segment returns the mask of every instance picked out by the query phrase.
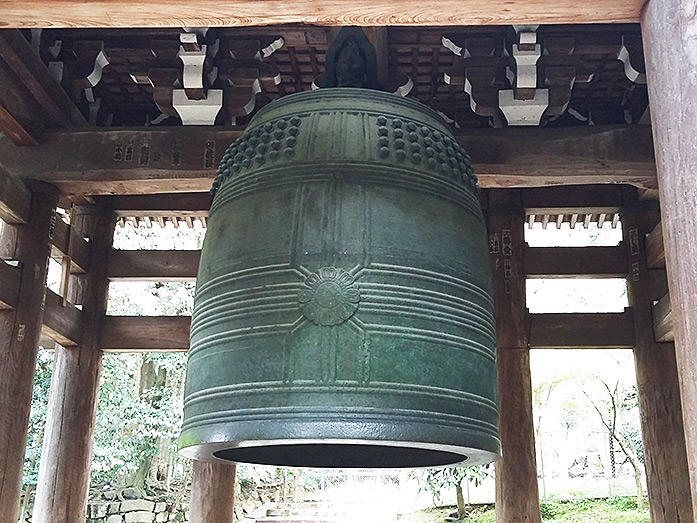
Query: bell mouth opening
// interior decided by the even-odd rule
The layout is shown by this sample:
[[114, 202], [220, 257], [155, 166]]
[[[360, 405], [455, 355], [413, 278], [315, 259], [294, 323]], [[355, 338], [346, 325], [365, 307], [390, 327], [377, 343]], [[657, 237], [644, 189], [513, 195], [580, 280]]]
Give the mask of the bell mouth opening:
[[318, 443], [320, 444], [311, 444], [264, 445], [251, 447], [235, 447], [214, 452], [212, 456], [229, 461], [287, 467], [330, 468], [411, 468], [440, 467], [460, 463], [467, 460], [467, 456], [450, 452], [419, 448], [379, 445]]
[[448, 451], [414, 447], [367, 444], [306, 443], [265, 445], [221, 449], [211, 454], [216, 458], [234, 462], [287, 467], [328, 468], [342, 469], [349, 468], [421, 468], [440, 467], [457, 464], [462, 464], [468, 460], [468, 456]]

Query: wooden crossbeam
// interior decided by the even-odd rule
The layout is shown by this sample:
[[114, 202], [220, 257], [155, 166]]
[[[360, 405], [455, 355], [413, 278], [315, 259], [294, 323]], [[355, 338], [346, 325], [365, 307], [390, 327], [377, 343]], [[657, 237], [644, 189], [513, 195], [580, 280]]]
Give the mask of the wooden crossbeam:
[[[84, 273], [88, 271], [90, 244], [80, 235], [75, 233], [72, 227], [63, 221], [60, 217], [56, 215], [53, 239], [52, 252], [52, 257], [60, 263], [63, 256], [71, 256], [71, 273]], [[72, 246], [69, 245], [72, 240]]]
[[[111, 130], [88, 132], [57, 132], [46, 135], [41, 146], [31, 149], [14, 147], [8, 140], [0, 140], [0, 165], [23, 178], [38, 178], [58, 186], [65, 195], [125, 195], [200, 192], [208, 192], [218, 164], [227, 146], [239, 136], [241, 132], [209, 127], [180, 127], [154, 130]], [[628, 184], [640, 187], [656, 188], [656, 176], [651, 133], [647, 126], [594, 126], [586, 127], [527, 129], [513, 128], [459, 131], [458, 140], [471, 156], [482, 188], [539, 187], [554, 185], [610, 184]]]
[[210, 193], [182, 193], [147, 195], [117, 195], [110, 198], [110, 205], [118, 217], [166, 217], [175, 215], [179, 217], [190, 217], [194, 218], [208, 215], [212, 198]]
[[252, 3], [245, 0], [199, 0], [194, 6], [184, 0], [150, 0], [145, 8], [143, 4], [127, 0], [63, 1], [59, 10], [48, 0], [4, 0], [2, 20], [5, 26], [23, 28], [46, 27], [171, 27], [251, 26], [278, 24], [299, 24], [339, 26], [350, 25], [370, 26], [477, 25], [613, 23], [638, 23], [643, 0], [589, 0], [582, 2], [571, 0], [531, 0], [524, 2], [505, 0], [441, 0], [429, 5], [413, 0], [338, 0], [317, 3], [286, 0], [258, 0]]
[[670, 342], [674, 341], [674, 335], [672, 313], [670, 298], [671, 297], [667, 294], [652, 306], [653, 314], [654, 337], [656, 342]]
[[100, 341], [101, 349], [107, 352], [176, 352], [187, 351], [189, 347], [190, 316], [162, 316], [158, 317], [136, 316], [106, 316], [103, 322]]
[[29, 220], [29, 211], [31, 203], [31, 192], [19, 178], [11, 174], [4, 169], [0, 168], [0, 219], [8, 223], [14, 224], [25, 223]]
[[625, 246], [603, 246], [601, 247], [526, 247], [523, 254], [524, 270], [527, 278], [624, 278], [628, 270]]
[[41, 333], [43, 337], [48, 338], [57, 343], [65, 347], [76, 346], [80, 344], [82, 333], [82, 311], [69, 302], [63, 305], [62, 298], [57, 294], [49, 289], [46, 289], [46, 296], [42, 330]]
[[13, 309], [17, 307], [19, 296], [19, 292], [21, 273], [19, 267], [13, 266], [2, 260], [0, 260], [0, 309]]
[[632, 348], [634, 344], [634, 333], [632, 310], [628, 308], [622, 313], [570, 313], [548, 314], [530, 314], [530, 348], [550, 349], [583, 348], [591, 349], [610, 348]]
[[660, 221], [646, 238], [646, 250], [647, 266], [651, 269], [665, 269], [666, 265], [662, 223]]
[[538, 215], [546, 215], [599, 214], [613, 215], [619, 212], [623, 204], [622, 186], [613, 185], [585, 185], [581, 186], [531, 188], [521, 189], [521, 200], [527, 214]]
[[200, 250], [112, 250], [108, 260], [107, 275], [110, 281], [191, 281], [196, 279], [200, 258]]

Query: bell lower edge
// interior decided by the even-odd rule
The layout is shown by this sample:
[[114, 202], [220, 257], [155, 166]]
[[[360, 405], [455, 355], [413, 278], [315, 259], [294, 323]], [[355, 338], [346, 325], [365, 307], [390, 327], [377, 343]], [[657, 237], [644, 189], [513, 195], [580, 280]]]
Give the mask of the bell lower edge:
[[178, 443], [180, 455], [199, 461], [248, 463], [290, 467], [329, 468], [423, 468], [482, 465], [494, 461], [500, 456], [501, 448], [499, 439], [491, 434], [447, 426], [415, 424], [386, 425], [378, 423], [332, 422], [308, 422], [300, 421], [279, 423], [269, 422], [245, 422], [213, 424], [183, 431]]

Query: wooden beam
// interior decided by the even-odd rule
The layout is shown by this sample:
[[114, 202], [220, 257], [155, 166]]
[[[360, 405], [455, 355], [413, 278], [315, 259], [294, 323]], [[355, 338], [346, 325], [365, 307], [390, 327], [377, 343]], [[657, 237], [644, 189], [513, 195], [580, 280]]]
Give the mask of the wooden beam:
[[533, 0], [521, 3], [502, 0], [440, 0], [435, 4], [426, 6], [415, 0], [335, 0], [322, 3], [260, 0], [251, 3], [245, 0], [201, 0], [194, 7], [185, 0], [153, 0], [146, 5], [130, 0], [93, 0], [88, 3], [77, 1], [62, 2], [60, 10], [47, 0], [4, 0], [3, 5], [3, 24], [7, 27], [27, 28], [42, 27], [52, 28], [67, 27], [174, 27], [251, 26], [298, 23], [331, 26], [357, 25], [362, 26], [484, 25], [598, 23], [637, 23], [643, 0], [589, 0], [585, 2], [570, 0]]
[[196, 250], [112, 250], [109, 256], [107, 274], [110, 281], [191, 281], [196, 280], [200, 258], [200, 251]]
[[670, 297], [667, 293], [659, 300], [653, 304], [652, 309], [653, 322], [654, 338], [656, 342], [674, 342], [674, 334], [672, 313]]
[[622, 187], [618, 185], [584, 185], [580, 186], [529, 188], [521, 190], [522, 204], [527, 214], [542, 215], [588, 214], [599, 214], [604, 213], [609, 215], [619, 212], [623, 204]]
[[107, 352], [178, 352], [187, 351], [189, 347], [190, 317], [186, 316], [161, 316], [157, 317], [137, 316], [107, 316], [104, 320], [101, 337], [101, 348]]
[[[0, 165], [23, 178], [38, 178], [59, 186], [65, 195], [126, 195], [208, 191], [219, 162], [229, 144], [239, 136], [241, 132], [209, 127], [180, 127], [154, 130], [114, 130], [86, 132], [57, 132], [46, 135], [41, 147], [31, 149], [14, 147], [8, 140], [0, 140]], [[585, 127], [530, 129], [511, 128], [461, 131], [457, 139], [470, 154], [482, 188], [539, 187], [554, 185], [608, 184], [628, 184], [640, 187], [656, 187], [656, 178], [650, 128], [646, 126]]]
[[182, 193], [147, 195], [117, 195], [110, 197], [114, 212], [120, 217], [155, 217], [159, 216], [166, 217], [170, 216], [189, 217], [207, 217], [212, 200], [210, 193]]
[[695, 275], [695, 260], [697, 256], [697, 229], [693, 223], [697, 206], [697, 186], [692, 175], [697, 169], [697, 113], [694, 102], [697, 98], [697, 84], [694, 80], [694, 66], [697, 61], [697, 40], [695, 36], [697, 14], [693, 0], [647, 0], [641, 15], [641, 22], [647, 77], [651, 79], [648, 86], [653, 134], [657, 153], [657, 167], [660, 180], [659, 188], [668, 283], [671, 290], [676, 356], [689, 471], [693, 517], [697, 522], [697, 310], [694, 300], [697, 295], [697, 279]]
[[18, 267], [12, 266], [0, 259], [0, 309], [12, 309], [16, 308], [19, 300], [19, 293], [21, 273], [20, 269]]
[[49, 128], [59, 128], [88, 127], [88, 122], [49, 71], [47, 67], [19, 30], [8, 29], [0, 31], [0, 57], [12, 70], [20, 82], [36, 101], [47, 119], [44, 123]]
[[47, 288], [46, 295], [45, 306], [43, 320], [43, 326], [41, 332], [43, 336], [65, 347], [77, 346], [80, 345], [82, 334], [82, 311], [69, 302], [64, 305], [62, 297]]
[[529, 318], [530, 326], [530, 348], [539, 349], [588, 349], [633, 348], [634, 344], [633, 318], [631, 309], [625, 309], [624, 313], [564, 313], [530, 314]]
[[189, 523], [229, 523], [233, 521], [234, 513], [236, 465], [232, 463], [213, 463], [194, 460], [192, 474], [191, 493], [189, 509], [190, 514]]
[[523, 259], [525, 274], [528, 278], [624, 278], [627, 273], [626, 249], [622, 246], [582, 247], [525, 247], [523, 255]]
[[496, 324], [497, 368], [499, 408], [499, 430], [503, 457], [496, 462], [496, 520], [505, 522], [522, 521], [541, 523], [537, 475], [531, 382], [528, 331], [526, 323], [526, 280], [523, 268], [524, 233], [525, 215], [521, 204], [519, 191], [491, 190], [488, 195], [488, 230], [494, 288], [495, 316], [500, 319]]
[[[52, 253], [52, 257], [60, 263], [63, 256], [71, 256], [71, 273], [86, 273], [89, 267], [90, 244], [80, 235], [75, 233], [74, 228], [66, 223], [56, 214], [53, 238]], [[72, 240], [72, 246], [69, 244]]]
[[650, 268], [648, 264], [648, 233], [654, 228], [659, 219], [657, 206], [641, 200], [636, 190], [627, 188], [624, 208], [622, 214], [624, 242], [632, 269], [627, 278], [627, 296], [634, 315], [635, 346], [633, 351], [636, 374], [636, 382], [639, 405], [651, 523], [693, 522], [684, 430], [675, 348], [672, 343], [657, 343], [654, 337], [654, 325], [652, 315], [652, 305], [655, 299], [667, 294], [666, 270]]
[[31, 203], [31, 193], [24, 183], [17, 177], [11, 174], [4, 169], [0, 168], [0, 219], [11, 224], [16, 224], [27, 223], [29, 216], [29, 211]]
[[22, 268], [17, 307], [13, 310], [0, 310], [0, 522], [16, 522], [19, 516], [18, 511], [21, 492], [25, 449], [32, 398], [33, 382], [43, 314], [43, 303], [50, 245], [49, 237], [52, 217], [58, 200], [58, 192], [55, 188], [45, 185], [34, 189], [28, 223], [18, 227], [17, 252]]
[[653, 269], [665, 269], [666, 265], [665, 260], [665, 253], [662, 222], [659, 222], [647, 236], [646, 239], [646, 255], [648, 268]]
[[85, 521], [89, 489], [90, 467], [102, 357], [99, 347], [99, 333], [106, 306], [108, 286], [104, 261], [112, 244], [115, 218], [109, 209], [92, 205], [75, 207], [72, 212], [74, 229], [90, 240], [90, 273], [71, 276], [67, 294], [68, 299], [82, 305], [82, 319], [78, 346], [67, 348], [61, 345], [56, 346], [42, 451], [32, 521], [36, 523], [52, 523], [58, 521]]

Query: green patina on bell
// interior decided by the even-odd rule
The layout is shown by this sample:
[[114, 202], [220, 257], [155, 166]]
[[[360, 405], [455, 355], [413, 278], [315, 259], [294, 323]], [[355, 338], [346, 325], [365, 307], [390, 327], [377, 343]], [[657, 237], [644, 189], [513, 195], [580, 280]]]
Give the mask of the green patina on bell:
[[372, 90], [335, 88], [289, 95], [261, 109], [242, 136], [226, 151], [212, 189], [215, 193], [201, 259], [192, 325], [182, 434], [179, 443], [182, 454], [197, 459], [314, 467], [418, 467], [491, 462], [501, 450], [498, 440], [494, 317], [487, 238], [470, 161], [438, 114], [415, 101]]

